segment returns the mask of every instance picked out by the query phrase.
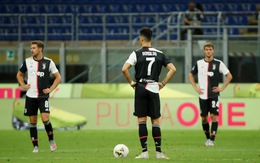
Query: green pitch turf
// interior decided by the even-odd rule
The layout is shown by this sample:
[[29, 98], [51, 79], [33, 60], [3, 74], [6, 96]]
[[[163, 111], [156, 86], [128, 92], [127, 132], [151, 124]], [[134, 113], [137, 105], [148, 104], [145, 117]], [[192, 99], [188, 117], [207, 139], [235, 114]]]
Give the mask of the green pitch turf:
[[[215, 147], [207, 147], [203, 146], [205, 139], [201, 131], [178, 131], [172, 130], [162, 131], [163, 135], [163, 143], [162, 147], [163, 151], [171, 160], [156, 160], [155, 158], [154, 145], [151, 136], [151, 131], [149, 131], [148, 147], [150, 159], [146, 160], [135, 160], [134, 157], [138, 154], [140, 154], [140, 147], [137, 132], [136, 130], [128, 130], [98, 131], [93, 130], [69, 131], [55, 131], [55, 137], [58, 148], [56, 152], [50, 152], [47, 137], [44, 131], [38, 131], [40, 152], [38, 153], [32, 153], [32, 147], [29, 136], [29, 131], [0, 130], [0, 162], [45, 162], [56, 162], [61, 163], [72, 162], [107, 163], [121, 162], [125, 163], [130, 162], [173, 162], [177, 163], [182, 162], [196, 162], [200, 163], [205, 162], [216, 162], [220, 163], [225, 162], [246, 162], [253, 163], [260, 162], [260, 131], [219, 131], [215, 145]], [[120, 143], [125, 143], [129, 148], [130, 152], [128, 157], [123, 159], [118, 159], [114, 158], [112, 151], [115, 145]]]

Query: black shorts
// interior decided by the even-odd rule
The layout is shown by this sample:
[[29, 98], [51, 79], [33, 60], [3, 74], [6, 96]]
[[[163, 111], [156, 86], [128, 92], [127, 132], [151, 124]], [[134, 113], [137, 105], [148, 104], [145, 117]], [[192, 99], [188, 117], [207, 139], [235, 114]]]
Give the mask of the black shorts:
[[40, 113], [50, 113], [49, 104], [49, 99], [47, 98], [31, 98], [26, 96], [25, 106], [24, 113], [25, 116], [30, 116], [37, 115], [38, 113], [38, 108], [40, 111]]
[[135, 106], [134, 115], [138, 117], [144, 117], [148, 116], [152, 118], [153, 119], [159, 118], [161, 116], [160, 111], [160, 102], [159, 93], [154, 93], [147, 90], [145, 88], [146, 83], [138, 83], [135, 88]]
[[209, 113], [215, 115], [219, 115], [219, 96], [212, 98], [204, 100], [205, 99], [200, 99], [199, 97], [200, 110], [201, 116], [207, 116], [208, 114]]

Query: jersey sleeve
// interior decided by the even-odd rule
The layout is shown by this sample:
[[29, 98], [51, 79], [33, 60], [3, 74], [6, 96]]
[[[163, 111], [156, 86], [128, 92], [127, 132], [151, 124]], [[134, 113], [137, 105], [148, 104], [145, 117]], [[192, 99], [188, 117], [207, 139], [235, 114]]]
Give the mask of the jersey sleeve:
[[50, 68], [50, 72], [53, 74], [58, 72], [58, 70], [55, 65], [55, 64], [51, 59], [49, 70]]
[[229, 73], [230, 72], [223, 62], [220, 62], [220, 66], [219, 69], [220, 73], [224, 74], [225, 75]]
[[169, 59], [168, 60], [168, 56], [167, 58], [163, 53], [163, 66], [165, 67], [170, 63], [171, 63]]
[[133, 51], [130, 55], [126, 62], [127, 63], [128, 63], [133, 66], [136, 64], [137, 60], [136, 53]]
[[196, 61], [196, 64], [193, 66], [191, 71], [190, 72], [194, 75], [198, 73], [198, 65]]
[[24, 61], [19, 70], [20, 71], [23, 73], [25, 73], [27, 70], [26, 62]]

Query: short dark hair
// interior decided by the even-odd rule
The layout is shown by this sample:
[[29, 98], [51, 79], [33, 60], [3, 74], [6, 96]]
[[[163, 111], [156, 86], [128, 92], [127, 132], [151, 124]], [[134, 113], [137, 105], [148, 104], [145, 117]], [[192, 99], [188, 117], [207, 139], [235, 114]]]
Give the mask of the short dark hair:
[[152, 30], [151, 29], [147, 27], [144, 27], [140, 29], [140, 36], [143, 36], [144, 37], [146, 42], [150, 42], [152, 39]]
[[34, 40], [36, 41], [32, 41], [31, 44], [32, 46], [32, 44], [36, 44], [38, 48], [42, 48], [42, 52], [44, 48], [44, 43], [43, 42], [39, 40]]

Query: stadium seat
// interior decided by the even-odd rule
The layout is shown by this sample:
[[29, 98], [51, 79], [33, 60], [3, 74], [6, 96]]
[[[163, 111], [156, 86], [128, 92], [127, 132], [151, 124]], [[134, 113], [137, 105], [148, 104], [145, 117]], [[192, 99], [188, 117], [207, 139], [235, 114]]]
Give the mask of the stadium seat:
[[118, 4], [112, 4], [108, 6], [110, 14], [111, 13], [124, 13], [123, 6], [124, 5]]
[[142, 23], [141, 18], [138, 16], [133, 16], [132, 18], [132, 22], [136, 24], [138, 24]]
[[149, 7], [147, 6], [149, 5], [143, 4], [136, 4], [137, 12], [140, 13], [144, 13], [151, 12]]
[[[104, 4], [100, 5], [96, 5], [97, 12], [100, 13], [109, 13], [109, 9], [107, 5], [102, 5]], [[93, 12], [92, 11], [92, 13], [93, 13]]]
[[116, 24], [117, 23], [129, 23], [128, 16], [118, 16], [120, 17], [115, 17]]
[[37, 24], [36, 17], [32, 16], [23, 16], [21, 19], [21, 23], [24, 24]]
[[236, 19], [232, 16], [228, 15], [230, 16], [227, 15], [224, 20], [226, 26], [227, 25], [236, 25], [237, 23]]
[[146, 24], [155, 24], [156, 22], [155, 17], [153, 16], [146, 16], [145, 18], [144, 16], [144, 21], [142, 21]]
[[228, 5], [224, 3], [219, 3], [221, 4], [215, 4], [216, 11], [229, 11], [229, 9]]
[[113, 24], [116, 22], [115, 17], [113, 16], [106, 16], [106, 23]]
[[245, 12], [246, 11], [257, 11], [256, 8], [256, 4], [248, 3], [247, 4], [243, 4], [243, 6], [242, 6]]
[[72, 17], [70, 16], [65, 16], [67, 17], [62, 17], [62, 23], [69, 24], [67, 23], [72, 23]]
[[217, 23], [218, 19], [217, 21], [217, 15], [207, 15], [206, 17], [205, 15], [205, 20], [204, 18], [205, 22], [212, 23], [212, 24]]
[[29, 5], [25, 5], [24, 8], [24, 13], [31, 14], [29, 13], [34, 13], [33, 8], [33, 6]]
[[90, 23], [89, 17], [85, 16], [79, 16], [79, 19], [78, 17], [79, 24], [85, 24]]
[[228, 5], [230, 11], [243, 11], [242, 4], [237, 3], [233, 3]]
[[47, 9], [46, 7], [47, 11], [45, 12], [50, 13], [59, 13], [59, 11], [58, 6], [54, 5], [47, 5]]
[[62, 13], [72, 13], [71, 7], [68, 5], [62, 5], [60, 6], [59, 7], [59, 12]]
[[204, 35], [208, 35], [212, 34], [211, 29], [212, 28], [203, 28], [203, 31]]
[[84, 10], [83, 13], [97, 13], [98, 11], [96, 6], [94, 5], [86, 5], [88, 6], [84, 6]]
[[35, 12], [36, 13], [41, 13], [39, 14], [46, 13], [46, 9], [45, 9], [44, 5], [33, 5], [33, 9]]
[[6, 9], [7, 13], [19, 13], [19, 9], [17, 5], [6, 5]]
[[228, 34], [231, 35], [238, 35], [239, 33], [239, 29], [237, 28], [231, 28], [228, 30]]
[[137, 12], [137, 10], [136, 5], [130, 4], [126, 4], [128, 5], [123, 5], [123, 8], [124, 12], [129, 13], [133, 13]]
[[238, 25], [248, 25], [248, 19], [246, 15], [241, 15], [237, 16]]
[[215, 5], [210, 3], [206, 3], [208, 4], [203, 4], [203, 7], [204, 11], [216, 11]]
[[187, 9], [187, 5], [185, 4], [176, 4], [175, 7], [177, 11], [186, 11]]
[[62, 24], [63, 23], [62, 18], [61, 16], [49, 16], [48, 19], [48, 24]]
[[171, 4], [163, 4], [162, 6], [162, 10], [165, 12], [173, 12], [178, 10], [176, 8], [175, 5]]
[[152, 4], [148, 5], [150, 12], [154, 13], [159, 12], [164, 12], [162, 6], [159, 4]]

